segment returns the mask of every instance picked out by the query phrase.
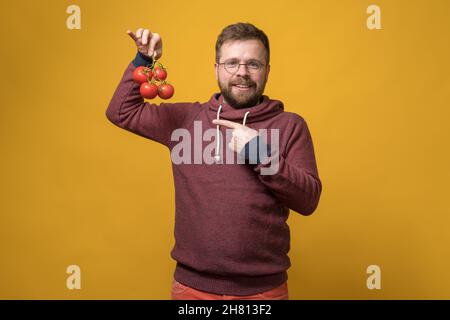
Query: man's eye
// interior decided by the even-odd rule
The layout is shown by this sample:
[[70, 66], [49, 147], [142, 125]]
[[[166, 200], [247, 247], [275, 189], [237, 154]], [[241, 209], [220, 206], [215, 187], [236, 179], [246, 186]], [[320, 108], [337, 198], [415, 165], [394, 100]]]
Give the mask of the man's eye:
[[226, 62], [226, 66], [229, 67], [231, 67], [232, 68], [237, 66], [239, 64], [235, 61], [229, 61], [231, 62]]
[[251, 62], [248, 64], [249, 68], [255, 69], [259, 69], [259, 64], [256, 62]]

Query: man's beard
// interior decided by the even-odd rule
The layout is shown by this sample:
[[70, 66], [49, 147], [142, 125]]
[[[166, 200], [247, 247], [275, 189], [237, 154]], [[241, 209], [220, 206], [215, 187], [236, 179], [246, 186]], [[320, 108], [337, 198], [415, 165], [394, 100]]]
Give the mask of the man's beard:
[[[259, 103], [263, 93], [264, 89], [264, 84], [261, 88], [257, 89], [256, 83], [255, 83], [249, 79], [240, 78], [240, 79], [222, 85], [220, 81], [218, 81], [218, 85], [225, 100], [228, 104], [234, 108], [239, 109], [253, 107]], [[244, 85], [250, 85], [251, 87], [248, 92], [237, 92], [238, 89], [235, 88], [233, 93], [233, 85], [237, 84]]]

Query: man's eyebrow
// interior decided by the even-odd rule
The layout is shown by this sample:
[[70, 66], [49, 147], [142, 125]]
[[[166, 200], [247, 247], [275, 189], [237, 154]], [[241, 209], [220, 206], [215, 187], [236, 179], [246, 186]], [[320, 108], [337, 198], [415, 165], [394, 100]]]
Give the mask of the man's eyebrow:
[[[263, 62], [255, 58], [250, 58], [252, 59], [249, 59], [245, 61], [246, 63], [253, 62], [257, 62], [263, 64]], [[240, 61], [240, 59], [236, 58], [229, 58], [224, 61], [231, 61], [235, 62], [236, 61]]]
[[237, 58], [229, 58], [224, 61], [239, 61], [239, 59]]
[[257, 59], [252, 59], [254, 58], [247, 60], [247, 62], [257, 62], [263, 64], [263, 62]]

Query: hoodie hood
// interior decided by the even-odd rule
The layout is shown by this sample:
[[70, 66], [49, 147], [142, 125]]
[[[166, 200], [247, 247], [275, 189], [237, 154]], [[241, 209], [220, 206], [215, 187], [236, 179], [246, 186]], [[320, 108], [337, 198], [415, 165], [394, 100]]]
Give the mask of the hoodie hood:
[[277, 100], [270, 100], [268, 96], [263, 95], [259, 104], [248, 108], [236, 109], [223, 102], [223, 96], [219, 93], [215, 93], [208, 102], [209, 111], [213, 113], [213, 117], [217, 119], [217, 112], [219, 111], [219, 107], [222, 106], [220, 112], [220, 119], [230, 120], [230, 121], [242, 123], [246, 114], [247, 114], [246, 123], [250, 123], [262, 121], [272, 117], [284, 111], [284, 107], [282, 102]]

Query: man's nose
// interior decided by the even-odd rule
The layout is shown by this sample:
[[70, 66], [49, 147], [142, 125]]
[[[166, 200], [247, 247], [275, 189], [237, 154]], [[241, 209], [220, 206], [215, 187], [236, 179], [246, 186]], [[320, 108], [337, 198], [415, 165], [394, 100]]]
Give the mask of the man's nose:
[[245, 64], [240, 64], [238, 67], [238, 69], [236, 73], [236, 75], [243, 76], [248, 76], [249, 74], [247, 67], [247, 65]]

